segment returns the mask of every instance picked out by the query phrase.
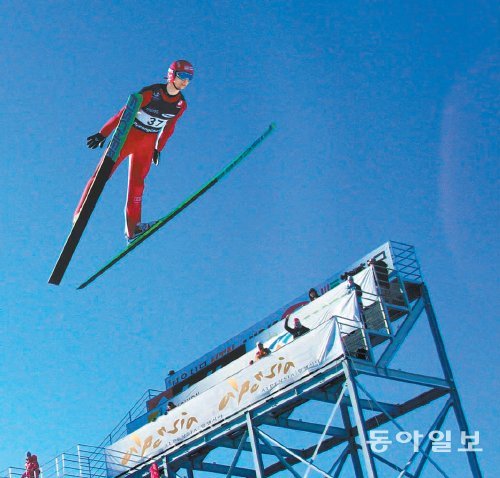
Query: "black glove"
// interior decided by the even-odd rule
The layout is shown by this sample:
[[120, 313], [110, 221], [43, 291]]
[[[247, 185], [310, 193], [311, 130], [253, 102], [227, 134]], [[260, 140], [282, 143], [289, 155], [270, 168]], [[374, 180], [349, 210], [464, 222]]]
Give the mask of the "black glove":
[[157, 167], [160, 161], [160, 151], [159, 151], [155, 149], [153, 153], [152, 159], [152, 163], [154, 163]]
[[93, 149], [97, 148], [99, 146], [102, 148], [106, 139], [107, 138], [100, 133], [97, 133], [87, 138], [87, 144], [88, 148]]

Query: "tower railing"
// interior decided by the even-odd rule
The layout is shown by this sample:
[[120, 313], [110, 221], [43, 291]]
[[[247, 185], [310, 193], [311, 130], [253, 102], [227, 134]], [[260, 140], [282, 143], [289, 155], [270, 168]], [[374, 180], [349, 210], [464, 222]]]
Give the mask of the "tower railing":
[[121, 420], [101, 442], [98, 447], [103, 447], [111, 444], [124, 437], [127, 433], [126, 425], [135, 419], [147, 412], [146, 404], [148, 400], [162, 392], [160, 391], [152, 389], [148, 389], [143, 394]]
[[[107, 448], [100, 446], [92, 446], [80, 444], [59, 455], [45, 463], [40, 468], [39, 478], [107, 478], [106, 454], [111, 454], [117, 457], [122, 457], [126, 454], [116, 451], [111, 451]], [[19, 467], [11, 467], [0, 473], [0, 478], [20, 478], [23, 474], [25, 470]], [[140, 458], [138, 456], [131, 459], [131, 463], [138, 463]]]

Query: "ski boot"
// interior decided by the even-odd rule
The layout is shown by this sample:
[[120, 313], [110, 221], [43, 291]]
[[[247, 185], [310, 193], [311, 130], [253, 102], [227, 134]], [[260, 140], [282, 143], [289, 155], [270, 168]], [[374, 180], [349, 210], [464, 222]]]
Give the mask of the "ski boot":
[[126, 233], [125, 235], [128, 244], [130, 245], [132, 243], [144, 233], [152, 227], [158, 222], [156, 221], [152, 221], [154, 222], [144, 223], [138, 223], [135, 228], [134, 234], [132, 237], [128, 237]]

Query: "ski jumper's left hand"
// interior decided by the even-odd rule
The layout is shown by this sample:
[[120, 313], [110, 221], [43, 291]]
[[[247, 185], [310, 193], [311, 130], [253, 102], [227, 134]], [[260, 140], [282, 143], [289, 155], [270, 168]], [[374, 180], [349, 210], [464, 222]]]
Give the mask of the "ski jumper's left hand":
[[153, 153], [152, 159], [152, 163], [158, 166], [160, 161], [160, 150], [159, 152], [156, 148]]

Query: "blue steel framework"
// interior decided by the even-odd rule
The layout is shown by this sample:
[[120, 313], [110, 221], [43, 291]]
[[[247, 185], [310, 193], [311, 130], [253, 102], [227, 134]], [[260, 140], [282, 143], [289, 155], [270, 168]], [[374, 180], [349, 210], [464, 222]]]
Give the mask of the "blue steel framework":
[[[387, 276], [373, 264], [378, 291], [370, 307], [365, 307], [365, 325], [353, 333], [342, 334], [342, 326], [348, 323], [348, 319], [336, 317], [342, 339], [344, 354], [314, 373], [300, 379], [279, 395], [253, 405], [214, 427], [186, 440], [164, 454], [147, 459], [134, 457], [134, 465], [118, 477], [149, 477], [149, 466], [156, 461], [166, 478], [182, 477], [193, 478], [206, 473], [259, 478], [282, 472], [287, 476], [308, 478], [309, 474], [331, 478], [342, 476], [368, 477], [405, 476], [416, 478], [423, 476], [425, 466], [429, 469], [429, 476], [448, 476], [432, 456], [432, 441], [426, 436], [402, 466], [370, 449], [369, 432], [389, 423], [403, 431], [398, 420], [441, 398], [446, 401], [428, 430], [440, 430], [449, 412], [453, 409], [458, 426], [467, 436], [471, 435], [460, 400], [426, 285], [423, 281], [413, 246], [390, 241], [389, 247], [393, 268]], [[428, 322], [444, 377], [431, 376], [390, 368], [391, 363], [419, 319]], [[102, 447], [78, 446], [76, 452], [64, 454], [42, 468], [42, 478], [62, 477], [105, 478], [106, 470]], [[376, 398], [361, 381], [363, 377], [421, 386], [428, 389], [401, 403], [388, 403]], [[293, 412], [315, 401], [334, 405], [328, 421], [321, 423], [299, 420], [290, 417]], [[288, 446], [270, 432], [268, 428], [280, 428], [301, 441], [303, 446], [296, 448]], [[471, 477], [482, 477], [475, 451], [466, 453]], [[327, 457], [335, 453], [327, 470], [320, 468], [316, 460], [318, 456]], [[215, 451], [225, 449], [224, 458], [234, 453], [230, 464], [214, 457]], [[251, 454], [253, 467], [239, 465], [245, 452]], [[9, 478], [18, 476], [21, 470], [9, 468]], [[336, 415], [341, 418], [343, 426], [331, 426]], [[304, 439], [302, 432], [318, 436], [313, 441]], [[349, 471], [346, 466], [349, 457], [352, 467]], [[305, 468], [304, 475], [298, 473]]]

